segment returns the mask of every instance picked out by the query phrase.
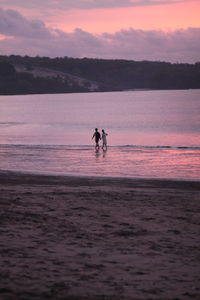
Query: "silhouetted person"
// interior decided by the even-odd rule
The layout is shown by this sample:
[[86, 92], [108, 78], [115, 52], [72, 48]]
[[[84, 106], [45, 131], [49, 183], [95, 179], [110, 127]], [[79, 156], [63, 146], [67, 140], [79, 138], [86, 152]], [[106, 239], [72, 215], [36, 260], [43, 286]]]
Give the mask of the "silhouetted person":
[[105, 149], [106, 151], [107, 147], [107, 140], [106, 136], [108, 135], [104, 130], [103, 128], [102, 131], [102, 140], [103, 142], [102, 147], [103, 151]]
[[101, 138], [100, 132], [99, 134], [97, 127], [96, 129], [95, 127], [95, 131], [93, 135], [92, 139], [95, 138], [95, 142], [96, 144], [95, 148], [99, 150], [99, 141]]

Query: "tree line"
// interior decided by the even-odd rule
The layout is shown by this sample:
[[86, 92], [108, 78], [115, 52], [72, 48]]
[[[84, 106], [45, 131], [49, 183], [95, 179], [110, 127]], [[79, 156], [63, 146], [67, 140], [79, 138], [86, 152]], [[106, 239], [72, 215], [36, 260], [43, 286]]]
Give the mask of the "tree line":
[[[196, 89], [200, 88], [200, 63], [190, 64], [184, 64], [153, 61], [139, 61], [107, 59], [99, 59], [62, 57], [55, 58], [43, 57], [32, 57], [26, 56], [12, 55], [10, 56], [0, 56], [0, 94], [24, 94], [47, 93], [62, 93], [87, 92], [91, 90], [87, 86], [82, 86], [77, 82], [70, 84], [57, 76], [53, 77], [36, 77], [28, 71], [34, 67], [38, 67], [58, 71], [76, 76], [96, 82], [98, 86], [98, 91], [115, 91], [141, 89]], [[22, 65], [26, 67], [26, 72], [16, 72], [15, 65]]]

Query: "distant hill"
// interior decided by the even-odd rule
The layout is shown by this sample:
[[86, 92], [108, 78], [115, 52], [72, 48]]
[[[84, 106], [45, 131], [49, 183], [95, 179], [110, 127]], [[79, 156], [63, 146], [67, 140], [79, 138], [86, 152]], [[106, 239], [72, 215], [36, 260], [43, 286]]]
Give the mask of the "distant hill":
[[200, 88], [200, 63], [190, 64], [173, 64], [165, 62], [138, 61], [120, 60], [93, 59], [85, 58], [81, 59], [65, 57], [61, 58], [35, 57], [11, 55], [12, 56], [0, 56], [0, 95], [25, 94], [58, 93], [63, 93], [105, 91], [115, 91], [141, 89], [195, 89]]

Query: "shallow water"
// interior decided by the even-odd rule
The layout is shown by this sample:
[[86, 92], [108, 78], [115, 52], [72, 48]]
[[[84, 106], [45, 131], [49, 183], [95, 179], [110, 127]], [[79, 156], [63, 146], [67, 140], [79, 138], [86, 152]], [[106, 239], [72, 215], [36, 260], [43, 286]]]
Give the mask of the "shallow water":
[[64, 146], [29, 146], [23, 145], [19, 146], [13, 145], [2, 145], [0, 148], [1, 166], [1, 170], [11, 170], [50, 174], [81, 175], [124, 177], [162, 178], [199, 180], [200, 176], [200, 148], [189, 148], [185, 149], [179, 148], [172, 148], [126, 147], [110, 147], [105, 151], [101, 150], [95, 151], [93, 147], [85, 146], [74, 147]]
[[[162, 178], [187, 179], [200, 180], [200, 140], [199, 136], [200, 126], [200, 90], [188, 90], [184, 91], [149, 91], [78, 94], [44, 95], [10, 96], [0, 96], [0, 170], [14, 170], [46, 173], [105, 176]], [[108, 135], [109, 148], [106, 152], [100, 151], [96, 152], [91, 138], [95, 127], [104, 128]]]

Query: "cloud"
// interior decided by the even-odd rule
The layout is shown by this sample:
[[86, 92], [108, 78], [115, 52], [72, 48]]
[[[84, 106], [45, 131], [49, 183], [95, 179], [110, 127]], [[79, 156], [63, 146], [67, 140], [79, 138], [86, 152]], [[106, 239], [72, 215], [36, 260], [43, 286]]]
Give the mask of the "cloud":
[[36, 38], [45, 38], [45, 39], [50, 37], [50, 33], [43, 22], [39, 20], [32, 20], [30, 21], [28, 20], [15, 10], [6, 10], [0, 9], [0, 33], [5, 35], [12, 36], [17, 36], [21, 37], [23, 36], [29, 38], [27, 37]]
[[67, 33], [60, 30], [53, 29], [46, 27], [44, 23], [39, 20], [28, 20], [14, 10], [0, 10], [0, 35], [8, 37], [0, 40], [0, 54], [18, 54], [22, 55], [58, 57], [58, 56], [104, 58], [140, 60], [154, 60], [176, 62], [184, 62], [193, 63], [200, 60], [200, 28], [191, 28], [166, 32], [155, 30], [148, 31], [132, 29], [124, 30], [119, 31], [113, 34], [107, 33], [96, 35], [85, 31], [79, 28], [75, 30], [71, 33]]
[[172, 4], [182, 2], [188, 2], [191, 0], [41, 0], [36, 0], [32, 1], [22, 0], [16, 2], [16, 0], [0, 0], [0, 5], [3, 7], [11, 7], [45, 9], [62, 9], [60, 10], [66, 9], [64, 10], [71, 9], [83, 9], [110, 8], [123, 7], [144, 6], [154, 5], [167, 4]]
[[120, 56], [120, 49], [123, 49], [123, 56], [129, 59], [140, 60], [155, 60], [177, 62], [195, 62], [200, 60], [200, 28], [187, 28], [189, 29], [170, 31], [172, 32], [166, 32], [154, 30], [150, 31], [138, 30], [131, 29], [127, 30], [122, 30], [114, 34], [104, 34], [104, 37], [108, 40], [110, 40], [110, 50], [118, 59]]

